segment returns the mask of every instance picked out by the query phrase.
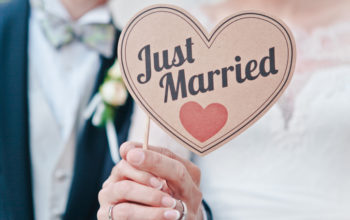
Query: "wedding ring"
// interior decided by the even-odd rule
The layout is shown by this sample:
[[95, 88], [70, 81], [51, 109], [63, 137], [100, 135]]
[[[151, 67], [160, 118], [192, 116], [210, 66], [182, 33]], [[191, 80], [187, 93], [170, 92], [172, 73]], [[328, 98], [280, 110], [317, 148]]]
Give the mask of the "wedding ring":
[[109, 207], [108, 216], [108, 220], [113, 220], [113, 209], [115, 205], [113, 205]]
[[187, 207], [186, 203], [181, 200], [178, 200], [178, 201], [181, 205], [181, 214], [179, 218], [179, 220], [186, 220], [187, 211]]
[[186, 220], [187, 212], [187, 206], [185, 202], [181, 201], [181, 203], [183, 207], [183, 211], [181, 220]]

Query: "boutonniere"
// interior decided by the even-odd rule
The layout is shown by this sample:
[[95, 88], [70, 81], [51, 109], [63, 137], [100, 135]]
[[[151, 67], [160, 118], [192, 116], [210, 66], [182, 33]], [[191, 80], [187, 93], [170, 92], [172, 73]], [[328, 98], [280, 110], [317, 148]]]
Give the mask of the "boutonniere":
[[119, 161], [118, 144], [116, 129], [114, 124], [114, 120], [118, 108], [124, 105], [127, 99], [128, 95], [127, 90], [123, 82], [121, 74], [120, 67], [117, 60], [113, 65], [107, 72], [105, 78], [103, 82], [100, 86], [98, 91], [91, 100], [87, 108], [84, 113], [84, 119], [91, 119], [93, 125], [97, 127], [105, 127], [106, 129], [107, 137], [112, 159], [116, 163]]

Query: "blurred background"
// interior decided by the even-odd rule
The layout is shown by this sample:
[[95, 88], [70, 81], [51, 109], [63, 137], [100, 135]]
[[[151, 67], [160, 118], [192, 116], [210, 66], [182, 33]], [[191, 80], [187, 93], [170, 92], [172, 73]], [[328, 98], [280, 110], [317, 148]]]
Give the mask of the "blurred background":
[[126, 1], [116, 0], [111, 0], [110, 3], [115, 19], [115, 23], [121, 27], [126, 24], [127, 21], [135, 14], [142, 9], [150, 5], [155, 4], [171, 4], [176, 5], [185, 9], [191, 12], [195, 16], [202, 22], [206, 25], [207, 22], [209, 22], [206, 16], [204, 16], [201, 7], [209, 5], [213, 5], [224, 1], [226, 0], [130, 0]]

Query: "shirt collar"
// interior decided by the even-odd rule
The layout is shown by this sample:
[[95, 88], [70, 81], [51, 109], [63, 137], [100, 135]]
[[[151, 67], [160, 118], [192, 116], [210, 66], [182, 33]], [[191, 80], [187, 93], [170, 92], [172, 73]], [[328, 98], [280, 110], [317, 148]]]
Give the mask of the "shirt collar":
[[[41, 11], [44, 10], [67, 21], [71, 21], [70, 15], [66, 9], [63, 5], [60, 0], [31, 0], [30, 2], [32, 10], [37, 11], [37, 10]], [[85, 24], [98, 23], [106, 24], [111, 22], [112, 16], [111, 18], [111, 13], [107, 4], [105, 4], [100, 6], [89, 11], [76, 21], [73, 22], [81, 25]]]

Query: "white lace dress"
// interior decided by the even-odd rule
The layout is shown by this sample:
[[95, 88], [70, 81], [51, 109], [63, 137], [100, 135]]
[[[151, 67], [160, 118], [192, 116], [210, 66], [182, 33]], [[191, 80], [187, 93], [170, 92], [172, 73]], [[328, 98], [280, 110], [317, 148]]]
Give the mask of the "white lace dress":
[[292, 28], [297, 44], [297, 65], [294, 77], [289, 87], [279, 101], [263, 118], [241, 135], [225, 146], [204, 158], [197, 160], [203, 171], [202, 187], [206, 197], [212, 208], [216, 219], [269, 220], [295, 219], [306, 220], [350, 220], [350, 21], [324, 28], [316, 29], [309, 33]]
[[[286, 92], [264, 117], [245, 132], [233, 140], [225, 146], [203, 158], [196, 157], [195, 160], [202, 169], [202, 189], [205, 197], [213, 211], [214, 219], [221, 220], [283, 220], [287, 219], [310, 220], [350, 220], [350, 26], [350, 22], [343, 22], [324, 28], [314, 29], [310, 34], [292, 27], [297, 43], [297, 66], [293, 80]], [[151, 132], [151, 143], [163, 146], [173, 146], [176, 151], [188, 156], [189, 154], [173, 142], [161, 131], [153, 125]], [[137, 108], [129, 139], [142, 141], [144, 125], [141, 111]]]

